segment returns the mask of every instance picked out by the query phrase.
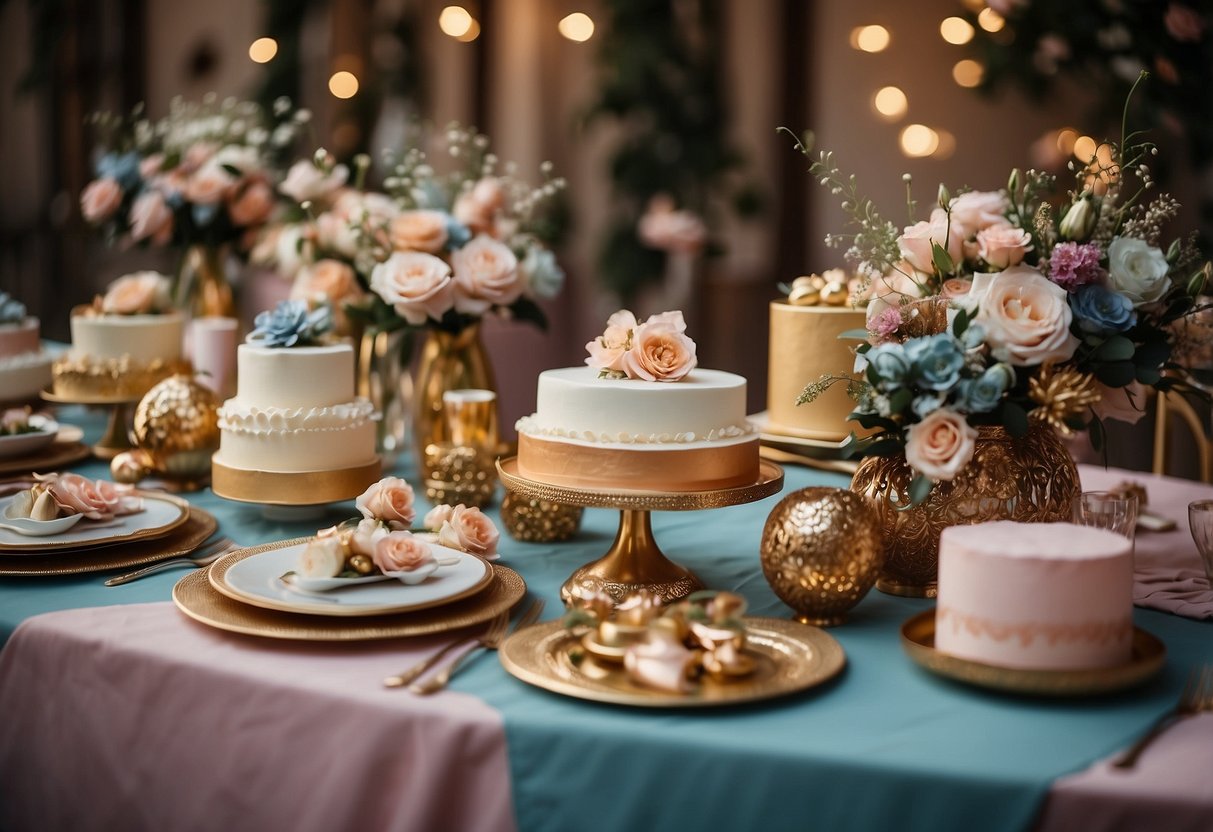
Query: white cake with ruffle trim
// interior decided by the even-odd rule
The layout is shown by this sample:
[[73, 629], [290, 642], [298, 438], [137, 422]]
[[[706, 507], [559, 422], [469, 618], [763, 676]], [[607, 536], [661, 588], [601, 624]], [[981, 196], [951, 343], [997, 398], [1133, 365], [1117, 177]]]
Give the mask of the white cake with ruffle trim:
[[39, 319], [32, 317], [26, 317], [17, 322], [0, 324], [0, 402], [16, 402], [36, 398], [40, 391], [50, 386], [52, 358], [41, 346]]

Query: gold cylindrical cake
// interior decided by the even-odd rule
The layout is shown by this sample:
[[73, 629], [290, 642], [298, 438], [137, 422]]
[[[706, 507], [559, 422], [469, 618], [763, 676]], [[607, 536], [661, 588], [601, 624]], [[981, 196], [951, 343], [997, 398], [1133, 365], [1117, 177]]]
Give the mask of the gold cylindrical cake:
[[811, 306], [794, 306], [782, 299], [770, 303], [770, 323], [767, 432], [805, 439], [833, 442], [845, 439], [853, 429], [862, 435], [856, 424], [847, 421], [847, 417], [854, 408], [854, 401], [847, 395], [845, 382], [837, 383], [811, 403], [797, 406], [796, 402], [806, 385], [817, 381], [824, 375], [853, 376], [855, 340], [839, 340], [839, 335], [845, 331], [865, 328], [865, 310], [848, 307]]

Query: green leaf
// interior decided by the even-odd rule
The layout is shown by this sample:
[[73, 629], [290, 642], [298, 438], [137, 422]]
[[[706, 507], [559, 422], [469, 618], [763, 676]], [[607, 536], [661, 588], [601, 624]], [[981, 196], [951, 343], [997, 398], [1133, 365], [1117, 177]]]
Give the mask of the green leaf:
[[1027, 411], [1017, 403], [1010, 401], [1005, 401], [1002, 406], [1001, 413], [1001, 421], [1010, 434], [1015, 437], [1023, 437], [1029, 430], [1029, 421]]
[[918, 473], [911, 482], [908, 495], [910, 499], [910, 503], [904, 508], [909, 508], [917, 506], [924, 502], [928, 498], [933, 486], [933, 482], [928, 478]]
[[908, 388], [901, 388], [892, 394], [889, 398], [889, 402], [890, 412], [899, 413], [908, 408], [913, 399], [913, 391]]
[[510, 306], [514, 319], [521, 321], [535, 324], [541, 330], [546, 332], [548, 328], [548, 319], [542, 308], [530, 298], [521, 297]]
[[1123, 387], [1133, 382], [1136, 377], [1136, 368], [1132, 361], [1115, 361], [1098, 366], [1095, 370], [1096, 378], [1102, 383], [1110, 387]]
[[1153, 386], [1159, 383], [1162, 378], [1162, 374], [1157, 368], [1151, 367], [1142, 367], [1138, 366], [1136, 373], [1136, 380], [1142, 384], [1149, 386]]
[[879, 428], [892, 431], [896, 431], [898, 427], [897, 423], [887, 417], [883, 417], [872, 413], [865, 413], [853, 412], [849, 415], [848, 420], [857, 422], [863, 428], [869, 430]]
[[1098, 452], [1104, 448], [1105, 440], [1105, 429], [1102, 420], [1097, 417], [1093, 417], [1087, 428], [1090, 441], [1093, 449]]
[[953, 335], [959, 339], [970, 325], [971, 320], [970, 315], [967, 309], [960, 307], [953, 322]]
[[1121, 335], [1114, 335], [1105, 340], [1095, 351], [1095, 355], [1098, 359], [1106, 361], [1124, 361], [1132, 358], [1135, 351], [1135, 346], [1131, 340]]
[[840, 340], [845, 340], [854, 339], [866, 341], [870, 334], [868, 330], [863, 328], [845, 330], [836, 337]]
[[935, 268], [942, 275], [952, 274], [955, 268], [952, 258], [946, 250], [937, 243], [932, 243], [932, 257]]
[[242, 174], [241, 169], [231, 164], [225, 163], [220, 166], [230, 175], [237, 178], [239, 178]]
[[884, 439], [870, 444], [862, 449], [864, 454], [870, 456], [891, 456], [896, 455], [904, 451], [904, 444], [900, 441], [896, 439]]

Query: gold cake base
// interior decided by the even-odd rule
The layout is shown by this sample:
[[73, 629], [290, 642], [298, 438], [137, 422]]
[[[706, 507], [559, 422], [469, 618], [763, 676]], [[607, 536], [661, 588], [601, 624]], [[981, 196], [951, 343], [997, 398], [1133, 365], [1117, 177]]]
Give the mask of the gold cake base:
[[344, 469], [304, 472], [268, 472], [234, 468], [212, 461], [212, 489], [217, 496], [234, 501], [276, 506], [309, 506], [338, 502], [355, 498], [381, 477], [382, 463], [377, 458], [373, 463]]
[[42, 391], [41, 396], [43, 400], [58, 404], [75, 404], [95, 406], [105, 406], [109, 408], [109, 416], [103, 436], [91, 448], [93, 455], [102, 460], [109, 460], [133, 448], [128, 427], [130, 420], [130, 407], [139, 401], [140, 396], [130, 397], [117, 393], [73, 396], [60, 394], [52, 389]]

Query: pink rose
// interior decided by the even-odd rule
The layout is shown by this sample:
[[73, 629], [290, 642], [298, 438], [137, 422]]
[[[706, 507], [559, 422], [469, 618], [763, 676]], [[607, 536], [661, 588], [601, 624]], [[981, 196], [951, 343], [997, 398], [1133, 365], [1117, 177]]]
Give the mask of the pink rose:
[[946, 249], [954, 262], [959, 263], [963, 256], [964, 237], [959, 222], [950, 222], [947, 212], [937, 207], [932, 213], [929, 221], [922, 221], [905, 228], [903, 234], [897, 239], [901, 254], [916, 270], [930, 274], [933, 270], [933, 244], [937, 244]]
[[349, 541], [351, 550], [356, 554], [372, 557], [376, 544], [389, 534], [389, 529], [376, 519], [370, 518], [363, 518], [351, 534]]
[[162, 194], [154, 189], [142, 193], [133, 203], [130, 214], [131, 236], [136, 241], [147, 239], [156, 245], [165, 245], [170, 241], [173, 228], [173, 215]]
[[184, 193], [187, 200], [192, 203], [200, 205], [209, 205], [216, 204], [225, 198], [233, 189], [237, 180], [220, 165], [208, 163], [191, 176], [186, 184]]
[[994, 225], [1006, 223], [1005, 214], [1009, 206], [1007, 198], [1000, 192], [969, 191], [953, 199], [950, 204], [951, 215], [953, 226], [958, 229], [963, 239], [972, 239], [979, 231]]
[[376, 567], [385, 573], [410, 572], [435, 561], [429, 544], [406, 531], [395, 531], [379, 539], [375, 544], [372, 559]]
[[504, 207], [505, 199], [505, 193], [499, 180], [492, 177], [484, 177], [477, 181], [471, 192], [472, 199], [491, 212], [499, 211]]
[[142, 502], [137, 498], [126, 494], [111, 483], [100, 481], [93, 481], [75, 473], [62, 473], [49, 475], [35, 475], [36, 479], [43, 483], [59, 507], [67, 514], [81, 514], [92, 520], [110, 520], [117, 515], [134, 513], [142, 509]]
[[1200, 13], [1188, 6], [1178, 3], [1169, 3], [1164, 16], [1164, 25], [1170, 35], [1176, 40], [1182, 42], [1198, 42], [1202, 36], [1205, 24]]
[[693, 341], [668, 322], [650, 320], [637, 327], [633, 334], [632, 347], [622, 358], [623, 369], [630, 378], [652, 381], [676, 381], [686, 376], [696, 365], [696, 346]]
[[667, 196], [658, 196], [650, 200], [647, 212], [640, 220], [637, 229], [640, 240], [649, 247], [661, 250], [694, 255], [701, 251], [707, 239], [707, 228], [703, 221], [694, 213], [684, 210], [675, 210], [673, 201]]
[[103, 178], [91, 182], [81, 194], [81, 209], [84, 220], [96, 224], [108, 220], [117, 210], [121, 204], [123, 195], [122, 189], [113, 178]]
[[906, 461], [915, 471], [934, 481], [950, 481], [973, 457], [978, 432], [966, 420], [963, 415], [949, 409], [941, 407], [931, 412], [921, 421], [910, 426], [907, 433], [905, 452]]
[[343, 165], [335, 165], [328, 172], [317, 166], [311, 158], [295, 162], [289, 170], [285, 179], [279, 186], [279, 191], [298, 202], [321, 200], [334, 195], [345, 183], [348, 177], [348, 169]]
[[890, 309], [897, 310], [899, 315], [902, 306], [923, 297], [923, 288], [912, 275], [917, 274], [912, 266], [903, 260], [894, 270], [885, 275], [872, 278], [868, 291], [868, 301], [866, 317], [869, 324]]
[[340, 261], [331, 259], [322, 259], [314, 264], [299, 270], [289, 296], [294, 299], [327, 301], [332, 306], [336, 331], [340, 333], [348, 331], [348, 318], [343, 308], [345, 304], [355, 302], [362, 297], [363, 293], [352, 267]]
[[1071, 358], [1080, 342], [1070, 332], [1072, 314], [1065, 290], [1047, 279], [1036, 269], [1018, 264], [998, 274], [975, 274], [967, 302], [979, 307], [976, 318], [985, 328], [987, 341], [998, 358], [1004, 352], [1008, 362], [1016, 366], [1035, 366], [1047, 361], [1061, 362]]
[[453, 511], [454, 506], [443, 504], [434, 507], [424, 517], [423, 524], [426, 529], [435, 530], [439, 530], [449, 519]]
[[397, 251], [418, 251], [434, 254], [441, 252], [448, 240], [447, 215], [440, 211], [424, 210], [404, 211], [391, 221], [388, 229], [392, 248]]
[[153, 271], [143, 271], [121, 277], [110, 284], [102, 300], [102, 312], [127, 315], [138, 314], [148, 314], [165, 310], [170, 306], [170, 280], [165, 276]]
[[964, 278], [951, 278], [943, 282], [941, 289], [941, 295], [950, 299], [966, 297], [972, 289], [972, 281]]
[[219, 148], [215, 143], [205, 142], [198, 142], [190, 147], [183, 156], [179, 167], [187, 174], [198, 170], [212, 158]]
[[977, 233], [978, 254], [987, 264], [996, 269], [1002, 269], [1019, 264], [1023, 259], [1026, 253], [1032, 249], [1031, 234], [1010, 224], [990, 225]]
[[481, 315], [494, 305], [507, 306], [520, 297], [524, 287], [516, 256], [506, 245], [486, 235], [480, 235], [451, 255], [455, 286], [455, 307], [457, 311], [474, 315]]
[[453, 211], [454, 216], [476, 234], [492, 234], [495, 229], [495, 216], [503, 208], [505, 200], [504, 191], [499, 181], [493, 178], [486, 177], [478, 181], [472, 189], [460, 195], [456, 200]]
[[413, 504], [414, 500], [413, 489], [404, 479], [393, 477], [386, 477], [372, 485], [356, 499], [356, 506], [363, 517], [384, 521], [394, 529], [406, 529], [413, 520], [415, 515]]
[[237, 226], [253, 226], [262, 224], [267, 220], [274, 206], [274, 197], [272, 189], [264, 180], [257, 179], [233, 196], [228, 202], [228, 213], [232, 223]]
[[372, 272], [370, 288], [408, 322], [415, 325], [423, 324], [427, 317], [438, 321], [455, 303], [455, 286], [451, 276], [450, 267], [442, 260], [433, 255], [419, 252], [395, 252], [386, 261], [375, 266]]
[[441, 545], [460, 550], [490, 559], [496, 554], [500, 534], [490, 518], [482, 513], [479, 508], [459, 504], [453, 507], [438, 532], [437, 542]]
[[1110, 419], [1135, 424], [1144, 416], [1148, 397], [1152, 391], [1139, 382], [1135, 381], [1124, 387], [1109, 387], [1102, 384], [1097, 384], [1101, 395], [1100, 399], [1092, 408], [1096, 416], [1103, 420]]
[[162, 170], [164, 159], [163, 153], [154, 153], [141, 160], [139, 164], [140, 177], [145, 180], [149, 180], [156, 175]]
[[589, 366], [602, 370], [617, 372], [623, 372], [623, 357], [631, 346], [632, 333], [638, 325], [634, 314], [627, 310], [620, 310], [610, 316], [604, 334], [585, 345], [590, 356], [584, 362]]

